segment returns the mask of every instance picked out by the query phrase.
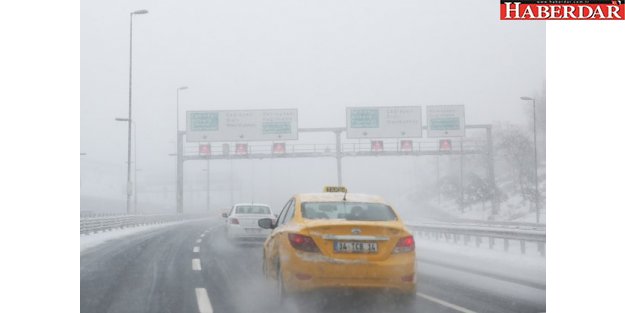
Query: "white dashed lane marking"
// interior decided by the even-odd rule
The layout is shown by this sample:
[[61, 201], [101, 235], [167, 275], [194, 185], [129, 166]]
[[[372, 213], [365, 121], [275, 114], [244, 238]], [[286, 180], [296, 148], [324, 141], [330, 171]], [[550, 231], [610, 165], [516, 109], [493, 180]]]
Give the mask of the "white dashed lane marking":
[[197, 246], [196, 245], [193, 249], [194, 254], [195, 253], [199, 253], [200, 248]]
[[195, 258], [197, 259], [192, 259], [192, 270], [197, 271], [201, 271], [201, 266], [200, 259], [199, 259]]
[[196, 243], [201, 243], [202, 241], [202, 239], [198, 239], [197, 238]]
[[220, 227], [221, 226], [223, 225], [217, 225], [215, 226], [214, 226], [206, 230], [205, 229], [205, 233], [208, 233]]
[[463, 313], [477, 313], [475, 312], [460, 306], [450, 303], [434, 297], [421, 293], [417, 292], [416, 295], [425, 299], [436, 303]]
[[196, 298], [197, 298], [198, 308], [200, 313], [212, 313], [213, 311], [211, 303], [207, 292], [205, 288], [195, 288]]
[[200, 236], [200, 237], [204, 237], [205, 235], [203, 232]]

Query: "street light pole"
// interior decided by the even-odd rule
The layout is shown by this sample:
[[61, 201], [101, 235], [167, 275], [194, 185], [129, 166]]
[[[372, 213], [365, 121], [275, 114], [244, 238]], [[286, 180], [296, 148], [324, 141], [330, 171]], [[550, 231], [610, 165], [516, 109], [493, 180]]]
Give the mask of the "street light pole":
[[538, 174], [537, 151], [536, 127], [536, 107], [535, 98], [523, 96], [520, 100], [531, 100], [533, 104], [533, 125], [534, 147], [534, 156], [535, 178], [535, 197], [536, 219], [536, 223], [539, 224], [540, 220], [539, 200], [538, 185]]
[[136, 122], [132, 121], [133, 126], [134, 130], [134, 181], [133, 188], [134, 192], [133, 196], [134, 200], [134, 214], [138, 214], [138, 191], [137, 162], [137, 144], [138, 146], [137, 137], [137, 133]]
[[146, 10], [138, 10], [130, 13], [130, 39], [129, 52], [130, 50], [129, 59], [129, 95], [128, 134], [128, 157], [127, 161], [128, 165], [127, 170], [127, 188], [126, 192], [127, 196], [127, 200], [126, 204], [127, 214], [130, 214], [130, 205], [132, 189], [131, 174], [131, 146], [132, 124], [131, 126], [132, 118], [132, 28], [133, 16], [140, 14], [146, 14], [149, 12]]
[[177, 147], [176, 162], [176, 210], [179, 214], [183, 213], [183, 149], [181, 139], [182, 135], [179, 126], [179, 94], [180, 90], [185, 90], [189, 88], [186, 86], [182, 86], [177, 88], [176, 111], [176, 141]]
[[[134, 137], [134, 177], [135, 181], [133, 185], [134, 195], [134, 212], [137, 213], [138, 211], [137, 187], [137, 136], [136, 138], [137, 134], [136, 122], [134, 120], [130, 122], [132, 125], [134, 133], [133, 135]], [[129, 120], [130, 119], [124, 118], [115, 118], [116, 121], [129, 122]], [[130, 212], [130, 209], [126, 211]]]

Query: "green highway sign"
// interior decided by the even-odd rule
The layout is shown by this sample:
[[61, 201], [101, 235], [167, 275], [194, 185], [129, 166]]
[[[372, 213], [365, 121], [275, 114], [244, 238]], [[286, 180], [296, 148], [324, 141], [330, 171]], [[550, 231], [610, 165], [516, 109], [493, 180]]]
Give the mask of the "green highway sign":
[[352, 109], [350, 114], [351, 128], [379, 128], [379, 112], [377, 108], [375, 109]]
[[219, 129], [219, 116], [217, 112], [190, 112], [189, 117], [189, 123], [188, 127], [190, 131], [196, 132], [203, 131], [215, 131]]
[[445, 137], [461, 137], [465, 136], [465, 120], [464, 105], [435, 105], [426, 107], [427, 123], [427, 136], [432, 138]]
[[262, 125], [262, 133], [271, 135], [272, 134], [290, 134], [291, 132], [291, 123], [287, 121], [284, 121], [280, 122], [264, 122]]
[[460, 121], [458, 117], [449, 117], [447, 118], [433, 118], [429, 120], [430, 124], [430, 129], [433, 130], [440, 130], [444, 131], [447, 130], [459, 130], [460, 128]]

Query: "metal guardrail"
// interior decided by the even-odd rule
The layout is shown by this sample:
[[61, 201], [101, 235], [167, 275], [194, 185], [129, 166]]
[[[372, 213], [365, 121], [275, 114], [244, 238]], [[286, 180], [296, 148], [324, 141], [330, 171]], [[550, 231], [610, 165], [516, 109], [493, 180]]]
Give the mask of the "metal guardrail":
[[[546, 224], [537, 224], [534, 222], [523, 222], [501, 221], [489, 221], [466, 219], [459, 219], [455, 221], [454, 220], [444, 221], [435, 221], [424, 223], [415, 223], [417, 224], [435, 224], [450, 225], [475, 226], [492, 227], [496, 228], [515, 229], [524, 229], [545, 230]], [[414, 223], [408, 222], [408, 224], [414, 224]]]
[[[526, 243], [531, 242], [536, 243], [539, 253], [543, 256], [545, 255], [546, 233], [544, 229], [523, 229], [507, 227], [493, 227], [486, 225], [446, 224], [437, 223], [419, 224], [411, 223], [406, 226], [414, 231], [419, 237], [433, 238], [438, 240], [452, 241], [457, 244], [462, 239], [467, 246], [472, 238], [478, 248], [485, 238], [488, 242], [490, 250], [494, 248], [496, 239], [503, 240], [503, 246], [505, 251], [509, 251], [510, 241], [519, 241], [521, 252], [526, 254]], [[160, 224], [170, 222], [181, 221], [199, 217], [197, 216], [185, 215], [177, 214], [173, 215], [113, 215], [81, 217], [80, 222], [80, 231], [81, 235], [106, 231], [116, 229], [152, 224]]]
[[493, 227], [482, 225], [439, 224], [411, 224], [407, 227], [411, 229], [420, 237], [433, 238], [439, 240], [452, 241], [457, 244], [461, 238], [466, 246], [472, 238], [478, 248], [484, 239], [487, 239], [490, 250], [494, 248], [496, 239], [502, 240], [504, 250], [508, 252], [510, 245], [510, 241], [519, 241], [520, 245], [520, 250], [524, 255], [526, 252], [526, 243], [529, 242], [535, 243], [540, 254], [545, 256], [546, 233], [544, 229], [521, 229]]
[[193, 217], [186, 215], [173, 215], [111, 215], [103, 216], [81, 217], [80, 222], [80, 233], [86, 235], [88, 234], [130, 227], [153, 224], [159, 224], [171, 222], [187, 220], [193, 218]]

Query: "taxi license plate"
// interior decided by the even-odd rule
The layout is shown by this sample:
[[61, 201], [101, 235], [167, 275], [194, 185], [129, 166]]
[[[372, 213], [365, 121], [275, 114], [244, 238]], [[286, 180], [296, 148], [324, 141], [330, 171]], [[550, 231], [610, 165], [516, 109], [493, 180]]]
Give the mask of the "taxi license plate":
[[251, 228], [246, 228], [246, 232], [248, 233], [252, 233], [257, 234], [261, 232], [261, 229]]
[[377, 243], [373, 242], [361, 242], [339, 241], [334, 241], [334, 252], [341, 253], [378, 253], [378, 248]]

